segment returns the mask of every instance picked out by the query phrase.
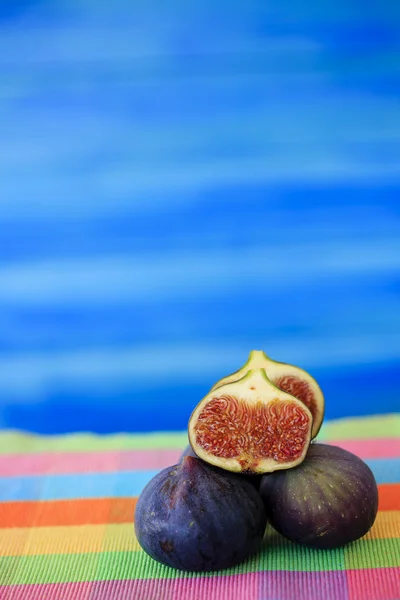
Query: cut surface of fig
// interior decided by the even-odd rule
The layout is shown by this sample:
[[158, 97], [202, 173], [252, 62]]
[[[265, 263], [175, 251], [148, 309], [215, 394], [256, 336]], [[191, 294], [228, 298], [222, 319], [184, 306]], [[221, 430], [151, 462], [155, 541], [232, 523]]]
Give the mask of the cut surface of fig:
[[224, 385], [211, 391], [199, 404], [193, 412], [189, 422], [189, 441], [196, 455], [213, 465], [232, 471], [260, 474], [279, 469], [286, 469], [301, 463], [310, 444], [312, 421], [311, 413], [302, 402], [279, 389], [269, 381], [263, 369], [249, 370], [242, 379]]
[[272, 526], [288, 539], [314, 548], [333, 549], [355, 541], [367, 533], [374, 523], [378, 508], [378, 491], [376, 481], [370, 468], [359, 458], [353, 454], [338, 447], [314, 443], [309, 448], [307, 455], [302, 464], [291, 470], [278, 472], [263, 476], [261, 480], [260, 490], [266, 509], [267, 517]]
[[262, 351], [255, 350], [250, 352], [247, 362], [236, 372], [223, 378], [214, 384], [212, 391], [224, 385], [241, 379], [249, 370], [256, 369], [264, 369], [268, 377], [277, 387], [300, 400], [305, 404], [310, 411], [313, 419], [312, 434], [312, 439], [316, 436], [322, 424], [324, 413], [324, 397], [318, 384], [310, 374], [296, 366], [278, 362], [271, 359]]
[[185, 456], [179, 464], [163, 470], [150, 481], [144, 489], [138, 500], [135, 513], [135, 528], [137, 539], [144, 550], [154, 559], [168, 566], [187, 571], [208, 571], [227, 568], [239, 563], [258, 550], [264, 535], [266, 524], [265, 509], [260, 496], [254, 487], [243, 477], [217, 469], [194, 457]]

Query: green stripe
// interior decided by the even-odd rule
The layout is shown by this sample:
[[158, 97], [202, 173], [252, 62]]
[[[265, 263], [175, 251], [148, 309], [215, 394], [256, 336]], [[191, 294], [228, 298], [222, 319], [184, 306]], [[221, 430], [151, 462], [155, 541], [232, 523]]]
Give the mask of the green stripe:
[[[0, 558], [0, 585], [57, 583], [121, 579], [170, 578], [183, 577], [183, 573], [156, 563], [142, 551], [126, 552], [108, 552], [96, 554], [44, 555]], [[314, 550], [294, 544], [273, 533], [264, 543], [263, 550], [245, 563], [231, 569], [207, 575], [247, 573], [261, 571], [278, 571], [282, 570], [315, 572], [332, 570], [337, 571], [353, 568], [392, 567], [400, 565], [400, 539], [362, 540], [346, 547], [334, 550]], [[195, 577], [197, 573], [186, 573], [186, 577]]]
[[346, 569], [356, 569], [386, 567], [400, 567], [400, 538], [389, 538], [387, 539], [382, 539], [360, 540], [345, 547], [345, 561]]
[[[182, 448], [187, 444], [187, 432], [164, 433], [99, 435], [91, 434], [73, 434], [54, 436], [42, 436], [12, 431], [0, 432], [0, 454], [15, 453], [29, 453], [54, 451], [63, 452], [104, 451], [136, 449], [149, 449]], [[358, 418], [349, 418], [325, 422], [318, 437], [318, 441], [329, 440], [381, 438], [390, 437], [396, 437], [400, 435], [400, 414], [392, 414], [390, 415], [373, 416]]]
[[328, 421], [324, 423], [318, 438], [319, 441], [328, 440], [333, 440], [381, 438], [396, 437], [400, 436], [400, 414], [390, 414], [386, 415], [380, 415], [364, 417], [350, 418]]
[[165, 567], [155, 562], [142, 551], [126, 552], [108, 552], [95, 554], [45, 555], [0, 558], [0, 585], [34, 584], [59, 583], [121, 579], [166, 578], [174, 578], [183, 575], [178, 571]]
[[130, 435], [126, 434], [105, 435], [83, 434], [73, 434], [54, 436], [41, 436], [10, 431], [0, 432], [0, 454], [17, 453], [33, 453], [54, 451], [59, 452], [111, 451], [115, 450], [183, 448], [188, 442], [187, 432], [139, 434]]
[[345, 569], [344, 552], [343, 548], [332, 550], [316, 550], [290, 542], [284, 538], [279, 534], [268, 527], [268, 532], [264, 542], [264, 547], [261, 555], [254, 558], [252, 571], [279, 571], [283, 570], [292, 571], [306, 571], [313, 572], [334, 570], [339, 571]]
[[[0, 559], [0, 585], [59, 583], [122, 579], [141, 579], [150, 578], [155, 579], [164, 578], [169, 579], [183, 576], [182, 572], [166, 567], [155, 562], [142, 551], [93, 554], [67, 555], [48, 555], [13, 557], [5, 557]], [[206, 576], [219, 574], [224, 575], [262, 571], [285, 570], [323, 571], [328, 570], [340, 570], [344, 568], [343, 551], [332, 551], [318, 552], [306, 549], [300, 550], [293, 545], [288, 545], [272, 553], [270, 548], [265, 547], [261, 554], [239, 566]], [[197, 573], [187, 573], [186, 577], [195, 577]]]
[[[49, 555], [14, 557], [5, 557], [0, 559], [0, 585], [57, 583], [119, 579], [170, 578], [182, 577], [183, 573], [156, 563], [142, 551], [134, 552], [109, 552], [97, 554], [59, 555]], [[271, 539], [265, 542], [262, 552], [242, 565], [216, 573], [205, 575], [210, 576], [218, 574], [224, 575], [262, 571], [288, 570], [293, 571], [321, 571], [345, 569], [345, 550], [319, 551], [295, 545], [281, 538], [277, 540]], [[394, 561], [393, 548], [393, 540], [381, 540], [381, 557], [388, 556], [373, 566], [393, 566]], [[185, 577], [195, 577], [197, 573], [187, 573]]]
[[[159, 564], [146, 555], [143, 551], [124, 551], [87, 554], [49, 555], [6, 557], [0, 558], [0, 585], [57, 583], [122, 579], [164, 578], [168, 579], [185, 576], [189, 578], [199, 576], [194, 573], [183, 573]], [[262, 551], [241, 565], [218, 573], [204, 574], [208, 576], [219, 574], [224, 575], [265, 571], [279, 571], [283, 570], [317, 572], [321, 571], [386, 567], [400, 566], [400, 539], [361, 540], [343, 548], [332, 550], [315, 550], [291, 543], [271, 530], [264, 542]]]

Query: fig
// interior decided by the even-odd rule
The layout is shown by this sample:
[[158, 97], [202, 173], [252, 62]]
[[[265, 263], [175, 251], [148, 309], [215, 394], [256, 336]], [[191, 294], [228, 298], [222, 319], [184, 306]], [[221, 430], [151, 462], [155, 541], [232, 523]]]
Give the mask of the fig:
[[[261, 482], [262, 475], [253, 475], [252, 474], [246, 475], [243, 474], [240, 476], [244, 477], [253, 485], [258, 489]], [[193, 457], [198, 458], [197, 456], [190, 445], [188, 445], [183, 452], [180, 459], [182, 461], [185, 456], [189, 456]], [[222, 473], [226, 473], [227, 472], [222, 469], [217, 469], [219, 468], [217, 467], [213, 467], [218, 470]]]
[[188, 445], [184, 450], [181, 456], [180, 460], [182, 461], [184, 457], [188, 456], [196, 458], [198, 458], [197, 456], [190, 445]]
[[241, 379], [249, 370], [261, 368], [265, 370], [269, 379], [279, 388], [295, 397], [303, 402], [311, 412], [313, 418], [312, 433], [312, 439], [315, 438], [321, 427], [324, 415], [324, 396], [316, 380], [306, 371], [296, 366], [275, 361], [270, 358], [262, 351], [255, 350], [250, 352], [248, 360], [239, 370], [215, 383], [212, 389], [212, 391], [224, 385]]
[[259, 548], [265, 531], [266, 523], [265, 509], [260, 496], [254, 487], [244, 478], [234, 474], [221, 471], [192, 456], [185, 456], [178, 465], [164, 469], [149, 482], [142, 492], [137, 503], [135, 515], [135, 529], [137, 538], [144, 551], [157, 561], [174, 568], [190, 571], [207, 571], [223, 569], [240, 563]]
[[378, 508], [378, 491], [376, 481], [370, 468], [359, 458], [353, 454], [338, 447], [317, 443], [312, 443], [303, 463], [292, 470], [273, 473], [262, 477], [260, 492], [265, 505], [268, 520], [275, 529], [288, 539], [314, 548], [331, 549], [342, 546], [358, 539], [367, 533], [374, 523]]
[[241, 379], [223, 385], [208, 393], [197, 406], [190, 417], [188, 429], [190, 444], [197, 456], [211, 464], [229, 471], [253, 474], [261, 474], [279, 469], [288, 469], [302, 462], [306, 454], [311, 438], [312, 416], [307, 407], [299, 400], [276, 387], [268, 378], [264, 369], [249, 370]]

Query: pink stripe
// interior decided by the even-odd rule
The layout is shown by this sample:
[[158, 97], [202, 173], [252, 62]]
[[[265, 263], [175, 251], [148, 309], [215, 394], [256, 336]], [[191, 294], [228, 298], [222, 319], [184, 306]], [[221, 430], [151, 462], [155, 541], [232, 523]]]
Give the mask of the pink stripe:
[[56, 584], [41, 584], [6, 586], [0, 586], [0, 600], [153, 600], [157, 599], [170, 600], [210, 600], [214, 598], [221, 600], [262, 600], [269, 598], [276, 600], [336, 600], [400, 600], [400, 568], [377, 568], [345, 571], [307, 572], [271, 571], [225, 576], [213, 576], [189, 578], [132, 580], [120, 580]]
[[192, 578], [128, 580], [55, 584], [6, 586], [0, 587], [0, 598], [6, 600], [84, 600], [153, 600], [157, 599], [170, 600], [210, 600], [214, 598], [221, 600], [262, 600], [269, 598], [276, 600], [336, 600], [398, 600], [400, 596], [400, 568], [378, 568], [353, 571], [302, 572], [284, 571], [267, 571], [237, 575], [196, 577]]
[[326, 442], [332, 445], [336, 445], [349, 451], [364, 459], [385, 458], [396, 458], [400, 457], [400, 438], [381, 438], [383, 439], [375, 438], [377, 439], [363, 440], [346, 440], [332, 441]]
[[0, 586], [0, 600], [86, 600], [90, 600], [90, 595], [93, 584], [92, 582], [78, 582], [74, 583], [54, 584], [40, 584]]
[[281, 571], [268, 572], [260, 573], [260, 600], [268, 599], [279, 600], [348, 600], [348, 593], [346, 575], [346, 571], [295, 572]]
[[[182, 449], [159, 449], [157, 450], [140, 450], [103, 452], [18, 454], [0, 455], [0, 476], [20, 476], [24, 475], [59, 474], [95, 472], [110, 472], [122, 470], [134, 470], [161, 469], [176, 463], [181, 455]], [[382, 458], [395, 458], [400, 457], [400, 438], [361, 440], [343, 440], [328, 442], [334, 445], [339, 446], [365, 459]]]
[[400, 568], [393, 568], [383, 568], [356, 570], [351, 570], [347, 571], [347, 575], [349, 594], [349, 600], [400, 600]]
[[258, 600], [259, 596], [258, 574], [244, 574], [242, 575], [167, 579], [121, 580], [61, 584], [23, 585], [0, 587], [0, 600], [134, 600], [210, 600], [214, 598], [221, 600]]
[[152, 600], [156, 599], [181, 600], [210, 600], [214, 598], [221, 600], [262, 600], [269, 598], [276, 600], [331, 600], [398, 600], [400, 596], [400, 568], [379, 568], [348, 571], [307, 572], [269, 571], [236, 575], [167, 579], [121, 580], [56, 584], [0, 586], [0, 599], [5, 600], [81, 600]]
[[128, 470], [160, 469], [177, 463], [182, 452], [182, 449], [161, 449], [157, 450], [142, 450], [84, 453], [48, 453], [0, 455], [0, 476], [13, 476], [51, 474], [85, 473], [90, 472], [108, 472]]

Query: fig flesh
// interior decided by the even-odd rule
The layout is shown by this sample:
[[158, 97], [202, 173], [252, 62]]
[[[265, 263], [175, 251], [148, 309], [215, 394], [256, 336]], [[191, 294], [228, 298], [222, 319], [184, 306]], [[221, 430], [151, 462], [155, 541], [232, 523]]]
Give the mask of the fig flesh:
[[135, 515], [135, 528], [137, 539], [144, 550], [154, 559], [168, 566], [183, 570], [194, 571], [207, 571], [223, 569], [240, 563], [259, 548], [265, 531], [266, 521], [264, 506], [260, 496], [256, 490], [245, 478], [216, 469], [196, 458], [186, 455], [178, 465], [164, 469], [147, 484], [138, 500]]
[[255, 350], [250, 352], [247, 362], [236, 372], [223, 378], [214, 384], [212, 391], [224, 385], [241, 379], [249, 370], [261, 368], [265, 370], [269, 379], [279, 388], [300, 400], [307, 406], [313, 416], [312, 439], [315, 438], [322, 424], [324, 413], [324, 397], [320, 388], [316, 381], [307, 371], [295, 366], [275, 361], [270, 358], [262, 351]]
[[190, 417], [188, 431], [190, 444], [197, 456], [209, 463], [229, 471], [256, 474], [261, 474], [279, 469], [287, 469], [301, 463], [305, 456], [311, 439], [312, 416], [307, 407], [299, 400], [281, 390], [269, 381], [264, 369], [249, 370], [242, 379], [221, 386], [210, 392], [197, 406]]
[[291, 470], [278, 472], [262, 477], [260, 491], [265, 505], [268, 520], [275, 529], [288, 539], [315, 548], [330, 549], [342, 546], [358, 539], [367, 533], [374, 523], [378, 508], [378, 491], [376, 481], [370, 468], [359, 458], [353, 454], [338, 447], [314, 443], [310, 447], [306, 457], [302, 464]]

